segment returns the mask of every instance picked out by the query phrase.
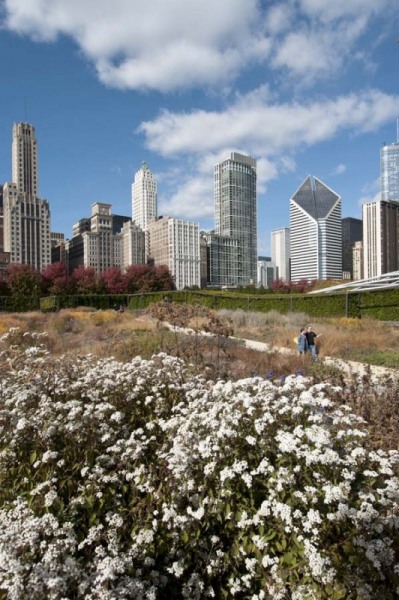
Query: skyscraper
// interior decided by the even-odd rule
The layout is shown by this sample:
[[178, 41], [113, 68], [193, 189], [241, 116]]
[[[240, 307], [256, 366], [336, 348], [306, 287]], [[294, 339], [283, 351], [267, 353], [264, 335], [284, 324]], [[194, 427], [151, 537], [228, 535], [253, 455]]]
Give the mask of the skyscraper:
[[276, 267], [276, 277], [285, 281], [290, 281], [290, 228], [280, 228], [271, 232], [271, 240], [272, 260]]
[[350, 278], [353, 278], [353, 251], [355, 242], [362, 241], [362, 220], [350, 217], [342, 218], [342, 266], [343, 272], [349, 273]]
[[363, 260], [364, 278], [370, 278], [394, 271], [399, 270], [399, 203], [382, 200], [363, 204], [362, 208], [363, 218]]
[[12, 180], [17, 186], [19, 192], [24, 193], [32, 197], [38, 197], [38, 163], [37, 144], [34, 126], [27, 123], [14, 123], [13, 128], [12, 153]]
[[12, 154], [12, 175], [13, 181], [5, 184], [3, 188], [4, 220], [4, 250], [10, 253], [10, 263], [19, 263], [29, 265], [39, 270], [43, 269], [51, 263], [50, 211], [48, 202], [38, 197], [38, 153], [34, 127], [27, 123], [15, 123], [13, 127]]
[[[216, 262], [210, 262], [210, 283], [221, 285], [248, 285], [257, 283], [257, 227], [256, 160], [252, 157], [233, 152], [230, 157], [215, 166], [215, 235], [220, 238], [217, 243], [219, 247], [223, 237], [226, 242], [226, 251], [230, 246], [234, 253], [234, 272], [229, 272], [225, 267], [231, 262], [227, 256], [225, 266], [219, 264], [218, 269], [224, 271], [224, 275], [221, 279], [221, 273], [215, 271]], [[233, 245], [228, 241], [234, 241]]]
[[132, 219], [143, 231], [147, 230], [149, 224], [152, 220], [157, 218], [157, 184], [152, 173], [145, 162], [143, 162], [141, 168], [136, 172], [134, 181], [132, 185]]
[[295, 282], [304, 279], [310, 280], [315, 279], [342, 279], [342, 236], [341, 213], [341, 197], [315, 177], [308, 176], [295, 193], [290, 200], [291, 264], [291, 280]]
[[386, 144], [381, 148], [380, 155], [380, 169], [381, 191], [381, 200], [394, 201], [399, 201], [399, 120], [397, 126], [397, 138], [396, 142], [388, 145]]

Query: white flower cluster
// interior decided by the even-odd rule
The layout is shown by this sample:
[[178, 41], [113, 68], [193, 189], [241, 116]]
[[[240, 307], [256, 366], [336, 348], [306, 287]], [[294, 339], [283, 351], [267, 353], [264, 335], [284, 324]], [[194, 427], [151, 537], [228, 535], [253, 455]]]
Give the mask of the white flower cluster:
[[126, 364], [88, 357], [56, 360], [14, 349], [16, 369], [7, 369], [0, 385], [0, 588], [10, 600], [86, 598], [90, 600], [180, 598], [317, 599], [332, 596], [393, 600], [399, 593], [399, 483], [396, 476], [399, 454], [368, 451], [364, 423], [344, 406], [335, 406], [331, 400], [340, 390], [293, 376], [278, 384], [258, 378], [212, 384], [189, 374], [182, 360], [160, 354], [147, 361], [138, 357]]

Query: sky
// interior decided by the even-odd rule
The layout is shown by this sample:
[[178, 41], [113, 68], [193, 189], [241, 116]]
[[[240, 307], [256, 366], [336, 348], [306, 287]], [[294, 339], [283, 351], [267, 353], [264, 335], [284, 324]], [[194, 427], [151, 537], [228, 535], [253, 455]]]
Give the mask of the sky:
[[50, 201], [51, 229], [71, 237], [73, 223], [90, 215], [93, 202], [110, 203], [114, 214], [131, 216], [131, 183], [144, 160], [158, 182], [158, 213], [194, 221], [207, 231], [214, 228], [213, 168], [216, 163], [229, 157], [231, 152], [240, 152], [257, 158], [258, 188], [258, 254], [270, 255], [270, 231], [289, 226], [289, 199], [308, 175], [316, 176], [342, 197], [342, 216], [360, 218], [362, 204], [379, 198], [380, 149], [383, 144], [396, 142], [399, 111], [399, 0], [150, 0], [0, 0], [0, 184], [11, 180], [12, 123], [26, 121], [35, 126], [39, 153], [39, 196]]

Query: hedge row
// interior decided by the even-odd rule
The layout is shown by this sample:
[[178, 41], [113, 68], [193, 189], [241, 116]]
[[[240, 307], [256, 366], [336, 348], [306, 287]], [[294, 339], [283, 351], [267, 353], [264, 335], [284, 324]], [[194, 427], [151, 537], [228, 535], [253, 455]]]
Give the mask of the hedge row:
[[262, 296], [227, 293], [223, 294], [203, 291], [168, 291], [142, 294], [126, 295], [91, 295], [53, 296], [44, 298], [15, 296], [0, 297], [0, 311], [14, 312], [40, 309], [46, 311], [87, 306], [97, 309], [105, 309], [116, 308], [122, 305], [131, 309], [146, 309], [150, 304], [165, 300], [180, 303], [199, 304], [212, 309], [228, 309], [235, 310], [239, 309], [257, 312], [267, 312], [275, 310], [281, 313], [296, 312], [303, 312], [313, 317], [336, 316], [345, 316], [358, 318], [369, 316], [380, 320], [399, 321], [399, 288], [393, 289], [342, 294], [314, 295], [299, 294], [267, 295]]
[[228, 294], [223, 295], [204, 292], [186, 291], [184, 292], [168, 292], [152, 294], [138, 294], [131, 297], [128, 308], [135, 309], [146, 308], [149, 304], [167, 299], [178, 303], [201, 304], [213, 309], [228, 309], [235, 310], [239, 309], [257, 312], [267, 312], [275, 310], [281, 313], [296, 312], [304, 312], [310, 316], [340, 316], [345, 315], [358, 317], [358, 303], [357, 298], [348, 298], [348, 302], [344, 295], [325, 296], [287, 295], [256, 296]]

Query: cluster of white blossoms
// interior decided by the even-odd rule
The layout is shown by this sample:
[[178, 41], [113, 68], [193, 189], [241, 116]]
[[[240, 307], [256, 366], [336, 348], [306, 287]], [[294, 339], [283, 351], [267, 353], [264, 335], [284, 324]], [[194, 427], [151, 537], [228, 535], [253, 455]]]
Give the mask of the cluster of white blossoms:
[[180, 598], [307, 599], [345, 598], [394, 600], [399, 594], [399, 508], [398, 453], [368, 450], [366, 425], [345, 406], [332, 403], [341, 390], [294, 375], [278, 382], [256, 378], [210, 384], [203, 377], [190, 375], [183, 361], [160, 353], [148, 361], [137, 357], [129, 363], [87, 357], [52, 359], [42, 351], [38, 340], [34, 352], [29, 348], [8, 348], [0, 357], [6, 366], [0, 385], [0, 588], [10, 600], [86, 598], [90, 600]]

